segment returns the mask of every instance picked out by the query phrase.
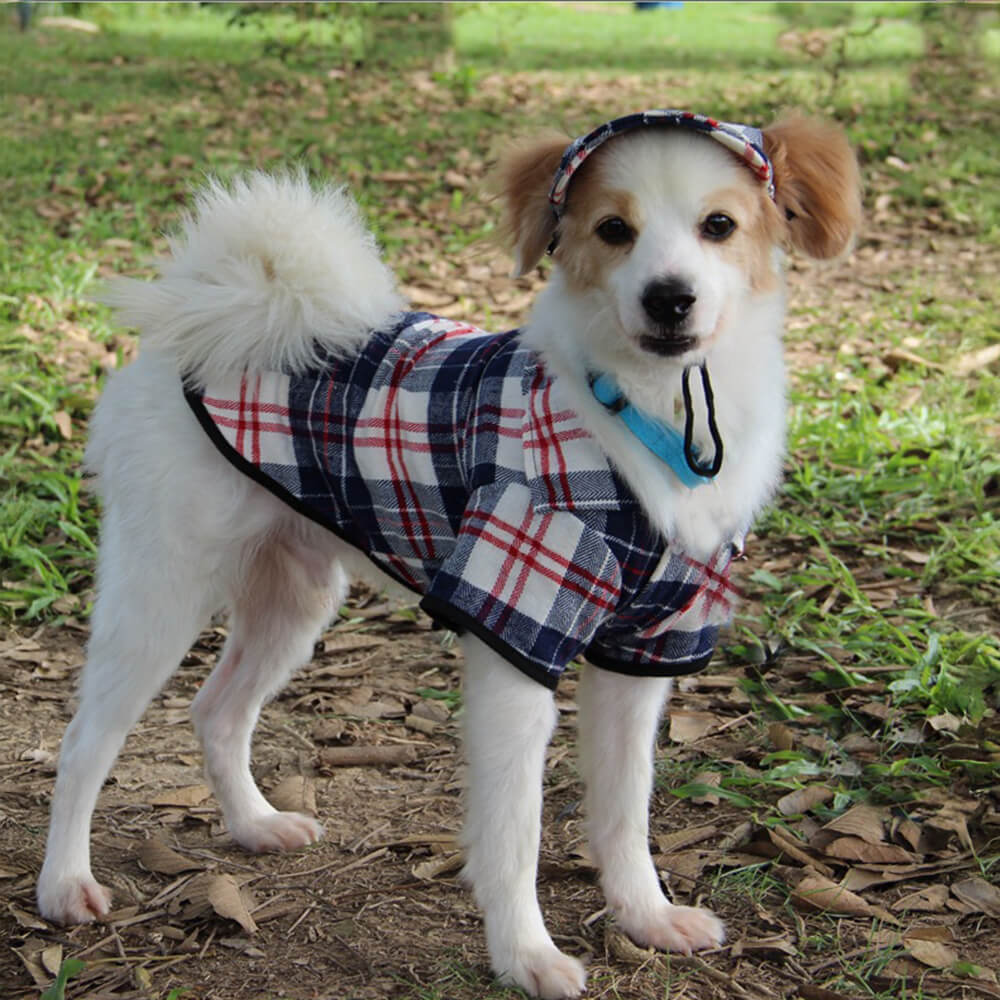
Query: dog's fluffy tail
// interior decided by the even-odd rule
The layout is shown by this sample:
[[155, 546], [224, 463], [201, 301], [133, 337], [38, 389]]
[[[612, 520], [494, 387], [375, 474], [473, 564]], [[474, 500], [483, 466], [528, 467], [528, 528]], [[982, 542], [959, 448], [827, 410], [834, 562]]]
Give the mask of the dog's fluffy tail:
[[186, 379], [196, 386], [246, 370], [302, 371], [314, 363], [320, 350], [343, 354], [357, 349], [369, 333], [403, 307], [391, 273], [382, 261], [374, 239], [361, 220], [355, 201], [341, 188], [311, 186], [303, 171], [277, 175], [253, 172], [226, 185], [212, 179], [197, 193], [192, 210], [184, 217], [180, 233], [170, 239], [170, 255], [158, 264], [159, 278], [152, 282], [121, 278], [112, 280], [103, 297], [123, 324], [141, 329], [144, 344], [171, 356]]

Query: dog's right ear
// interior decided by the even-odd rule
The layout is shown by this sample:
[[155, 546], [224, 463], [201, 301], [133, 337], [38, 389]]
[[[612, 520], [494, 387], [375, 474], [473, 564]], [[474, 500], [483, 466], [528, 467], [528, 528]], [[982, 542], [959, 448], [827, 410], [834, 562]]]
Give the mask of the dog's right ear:
[[521, 277], [530, 271], [543, 256], [555, 232], [556, 220], [548, 200], [548, 194], [563, 153], [571, 140], [567, 137], [550, 134], [519, 145], [502, 157], [495, 171], [495, 188], [503, 202], [503, 232], [514, 258], [513, 277]]

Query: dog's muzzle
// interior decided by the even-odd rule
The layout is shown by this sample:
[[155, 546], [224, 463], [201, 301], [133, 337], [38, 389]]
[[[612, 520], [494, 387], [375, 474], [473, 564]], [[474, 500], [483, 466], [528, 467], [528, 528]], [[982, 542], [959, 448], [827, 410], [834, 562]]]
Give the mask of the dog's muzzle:
[[640, 300], [644, 312], [655, 328], [655, 333], [644, 334], [639, 341], [643, 348], [661, 356], [676, 356], [690, 350], [696, 343], [696, 338], [686, 334], [685, 330], [693, 307], [697, 300], [692, 288], [686, 281], [676, 278], [652, 281], [646, 287]]

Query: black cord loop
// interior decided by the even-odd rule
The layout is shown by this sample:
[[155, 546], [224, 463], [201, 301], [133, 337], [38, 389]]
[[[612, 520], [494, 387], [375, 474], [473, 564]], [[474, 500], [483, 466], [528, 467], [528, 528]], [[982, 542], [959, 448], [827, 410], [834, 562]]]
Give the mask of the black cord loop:
[[708, 428], [714, 447], [714, 455], [711, 463], [699, 462], [693, 440], [694, 414], [689, 383], [690, 367], [685, 368], [682, 375], [682, 391], [685, 410], [684, 445], [684, 456], [689, 468], [697, 475], [709, 478], [716, 476], [721, 468], [723, 460], [723, 444], [716, 422], [713, 392], [706, 364], [702, 363], [699, 367], [707, 411]]

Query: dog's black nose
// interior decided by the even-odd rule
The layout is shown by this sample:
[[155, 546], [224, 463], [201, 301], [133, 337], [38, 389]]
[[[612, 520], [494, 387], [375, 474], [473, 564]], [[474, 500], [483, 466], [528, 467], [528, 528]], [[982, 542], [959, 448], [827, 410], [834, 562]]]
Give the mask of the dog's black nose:
[[690, 311], [697, 300], [690, 285], [682, 279], [671, 278], [651, 282], [646, 288], [641, 299], [642, 307], [653, 322], [659, 326], [669, 330], [679, 328], [687, 318]]

